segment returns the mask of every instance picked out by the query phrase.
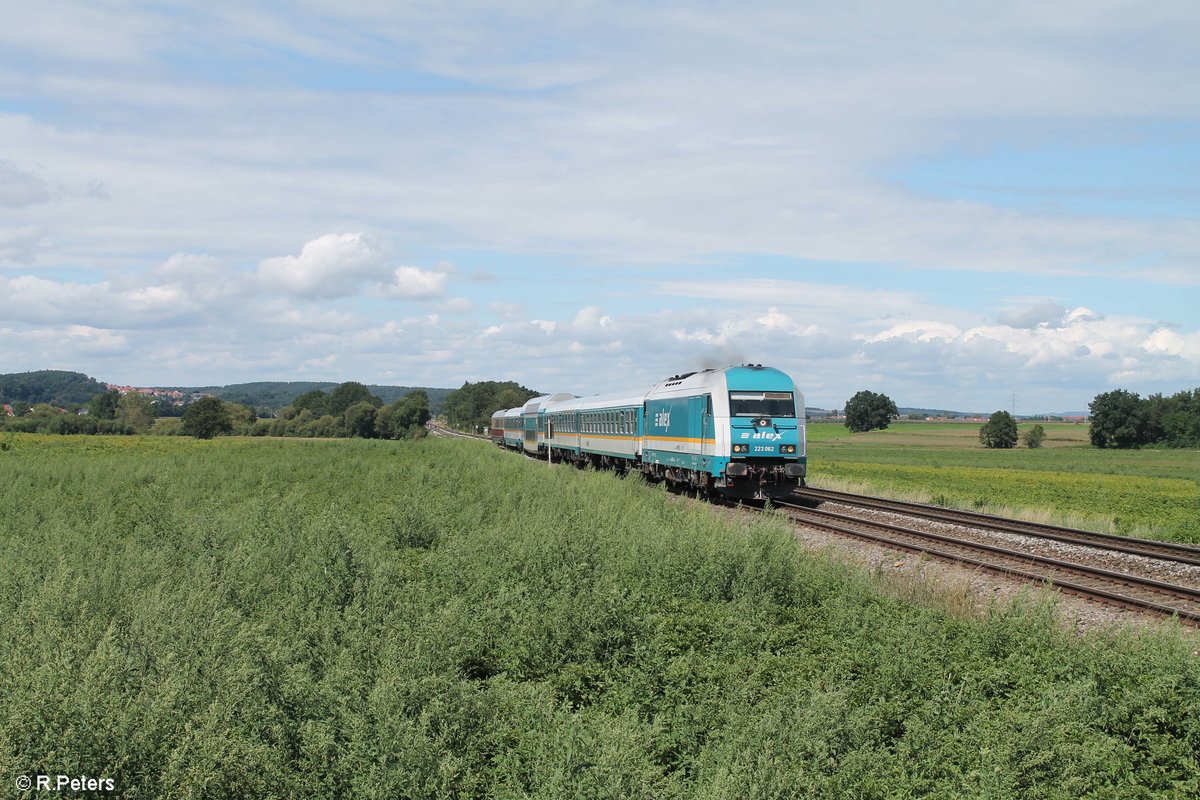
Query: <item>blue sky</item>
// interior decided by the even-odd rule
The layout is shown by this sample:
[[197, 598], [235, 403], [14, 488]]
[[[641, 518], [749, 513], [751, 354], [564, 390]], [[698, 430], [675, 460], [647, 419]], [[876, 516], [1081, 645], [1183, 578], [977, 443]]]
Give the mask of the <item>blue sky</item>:
[[406, 3], [305, 1], [287, 5], [73, 3], [17, 4], [0, 33], [0, 371], [73, 368], [112, 382], [161, 385], [304, 379], [456, 386], [466, 380], [513, 379], [538, 389], [589, 393], [637, 387], [689, 368], [752, 360], [791, 371], [814, 406], [838, 406], [860, 388], [887, 393], [900, 404], [985, 411], [1008, 407], [1015, 392], [1019, 413], [1083, 409], [1095, 394], [1120, 386], [1144, 393], [1200, 387], [1200, 250], [1200, 9], [1193, 3], [1014, 3], [1005, 5], [764, 3], [744, 8], [715, 3]]

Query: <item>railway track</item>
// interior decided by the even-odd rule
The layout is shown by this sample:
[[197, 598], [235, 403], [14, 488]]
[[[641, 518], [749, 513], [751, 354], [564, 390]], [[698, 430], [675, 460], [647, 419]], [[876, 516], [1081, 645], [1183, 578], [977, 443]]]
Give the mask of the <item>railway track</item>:
[[856, 507], [880, 510], [931, 520], [1097, 548], [1155, 559], [1163, 559], [1200, 567], [1200, 546], [1128, 537], [1006, 518], [981, 513], [948, 509], [935, 506], [852, 494], [844, 492], [806, 487], [797, 490], [793, 496], [818, 501], [828, 501]]
[[471, 434], [447, 428], [435, 424], [430, 422], [425, 425], [429, 431], [430, 435], [445, 438], [468, 438], [473, 439], [488, 440], [489, 437], [475, 434]]
[[840, 513], [819, 510], [792, 501], [781, 501], [775, 504], [793, 520], [808, 526], [881, 544], [903, 550], [921, 553], [997, 572], [1034, 583], [1046, 584], [1062, 591], [1126, 608], [1172, 616], [1193, 624], [1200, 624], [1200, 589], [1082, 563], [1039, 555], [1027, 551]]

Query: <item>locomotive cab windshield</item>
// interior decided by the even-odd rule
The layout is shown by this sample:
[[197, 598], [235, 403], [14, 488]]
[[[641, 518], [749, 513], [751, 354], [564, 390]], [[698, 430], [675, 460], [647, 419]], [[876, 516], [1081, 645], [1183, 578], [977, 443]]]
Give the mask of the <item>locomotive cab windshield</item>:
[[792, 392], [767, 391], [761, 392], [734, 391], [730, 393], [730, 416], [735, 417], [796, 417], [795, 404]]

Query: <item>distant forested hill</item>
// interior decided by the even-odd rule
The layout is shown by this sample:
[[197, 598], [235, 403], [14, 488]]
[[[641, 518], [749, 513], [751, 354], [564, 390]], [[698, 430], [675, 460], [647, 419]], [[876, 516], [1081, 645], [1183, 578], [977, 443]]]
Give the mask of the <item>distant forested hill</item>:
[[57, 406], [63, 406], [73, 403], [87, 403], [95, 394], [105, 391], [105, 385], [82, 373], [57, 370], [41, 370], [32, 372], [0, 374], [0, 402], [9, 403], [22, 400], [31, 404], [46, 403]]
[[[165, 387], [173, 389], [177, 388], [186, 393], [197, 392], [214, 395], [228, 401], [246, 404], [252, 407], [276, 410], [288, 405], [297, 397], [307, 392], [318, 390], [328, 393], [338, 386], [338, 382], [255, 382], [218, 386], [196, 387]], [[387, 404], [418, 388], [427, 392], [432, 413], [437, 413], [450, 389], [440, 388], [381, 385], [367, 385], [368, 390]]]

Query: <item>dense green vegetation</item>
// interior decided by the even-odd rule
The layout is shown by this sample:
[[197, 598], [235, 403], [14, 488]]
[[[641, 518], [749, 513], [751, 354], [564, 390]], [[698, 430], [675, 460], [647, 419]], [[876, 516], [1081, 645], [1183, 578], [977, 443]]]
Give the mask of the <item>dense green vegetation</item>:
[[513, 408], [520, 406], [540, 393], [513, 382], [482, 381], [477, 383], [466, 382], [463, 386], [447, 395], [441, 411], [451, 426], [464, 430], [480, 431], [489, 427], [492, 415], [496, 410]]
[[[816, 486], [855, 488], [962, 508], [1021, 513], [1026, 516], [1112, 532], [1200, 542], [1200, 451], [1176, 449], [1100, 450], [1088, 445], [1088, 426], [1068, 423], [1040, 423], [1045, 435], [1039, 449], [984, 449], [977, 440], [978, 426], [966, 423], [900, 422], [888, 430], [853, 435], [837, 424], [815, 424], [808, 426], [810, 482]], [[1030, 431], [1036, 425], [1026, 422], [1019, 427]]]
[[209, 395], [185, 406], [180, 417], [158, 418], [161, 406], [149, 397], [132, 391], [122, 395], [112, 391], [99, 392], [88, 401], [86, 414], [78, 414], [46, 404], [38, 404], [16, 417], [0, 417], [0, 431], [49, 434], [119, 434], [152, 433], [159, 435], [186, 435], [206, 438], [229, 433], [248, 436], [347, 437], [395, 439], [422, 437], [431, 415], [428, 396], [421, 390], [415, 390], [387, 404], [361, 383], [347, 382], [336, 386], [329, 395], [319, 389], [306, 392], [280, 411], [277, 418], [258, 419], [254, 408]]
[[892, 418], [898, 414], [896, 404], [887, 395], [865, 390], [856, 393], [844, 406], [845, 426], [855, 433], [887, 428]]
[[1119, 389], [1097, 395], [1089, 407], [1091, 414], [1090, 436], [1092, 444], [1098, 447], [1127, 448], [1159, 443], [1172, 447], [1200, 448], [1200, 388], [1189, 391], [1182, 391], [1168, 397], [1158, 393], [1143, 399], [1135, 393]]
[[[105, 385], [81, 373], [53, 370], [40, 370], [35, 372], [0, 374], [0, 403], [14, 404], [21, 416], [34, 405], [41, 403], [74, 411], [86, 406], [97, 396], [106, 393]], [[244, 405], [254, 410], [257, 415], [268, 416], [289, 405], [302, 395], [316, 391], [324, 393], [336, 390], [340, 384], [334, 382], [254, 382], [221, 386], [197, 387], [156, 387], [165, 390], [177, 389], [189, 396], [194, 393], [216, 396], [232, 404]], [[437, 413], [450, 389], [371, 384], [365, 387], [372, 396], [379, 398], [381, 405], [391, 403], [415, 391], [424, 391], [433, 412]], [[185, 409], [158, 402], [157, 412], [159, 416], [181, 416]]]
[[320, 390], [306, 392], [281, 411], [276, 419], [259, 421], [248, 430], [249, 435], [376, 438], [391, 439], [420, 437], [425, 434], [424, 426], [431, 416], [428, 397], [423, 390], [415, 390], [386, 405], [365, 386], [355, 381], [337, 385], [329, 395]]
[[105, 385], [81, 373], [57, 370], [41, 370], [22, 373], [0, 374], [0, 403], [14, 404], [23, 403], [29, 406], [40, 403], [62, 406], [87, 403], [96, 393], [105, 391]]
[[[201, 387], [177, 387], [186, 392], [200, 392], [216, 396], [230, 402], [242, 404], [258, 410], [276, 412], [285, 407], [293, 404], [296, 399], [305, 394], [317, 391], [328, 394], [338, 388], [338, 382], [270, 382], [262, 381], [221, 386]], [[443, 388], [396, 386], [372, 384], [365, 387], [370, 394], [380, 399], [381, 404], [389, 404], [414, 391], [424, 391], [432, 409], [436, 413], [440, 408], [445, 397], [451, 390]]]
[[28, 408], [20, 409], [21, 413], [13, 417], [0, 416], [0, 431], [53, 434], [129, 434], [149, 432], [158, 416], [159, 406], [150, 398], [132, 391], [123, 395], [113, 391], [101, 391], [92, 397], [87, 405], [87, 414], [81, 414], [46, 403], [38, 403]]
[[1018, 440], [1018, 427], [1016, 421], [1008, 411], [999, 410], [990, 415], [989, 419], [979, 430], [979, 441], [986, 447], [994, 449], [1005, 449], [1015, 447]]
[[1110, 633], [1073, 637], [1048, 621], [1044, 608], [996, 610], [985, 619], [963, 619], [882, 596], [868, 577], [799, 551], [782, 523], [765, 517], [733, 517], [628, 479], [535, 463], [473, 441], [394, 442], [6, 436], [0, 459], [0, 775], [76, 773], [115, 778], [117, 797], [626, 797], [787, 798], [796, 797], [1113, 798], [1194, 797], [1200, 790], [1200, 664], [1193, 639], [1176, 633]]

